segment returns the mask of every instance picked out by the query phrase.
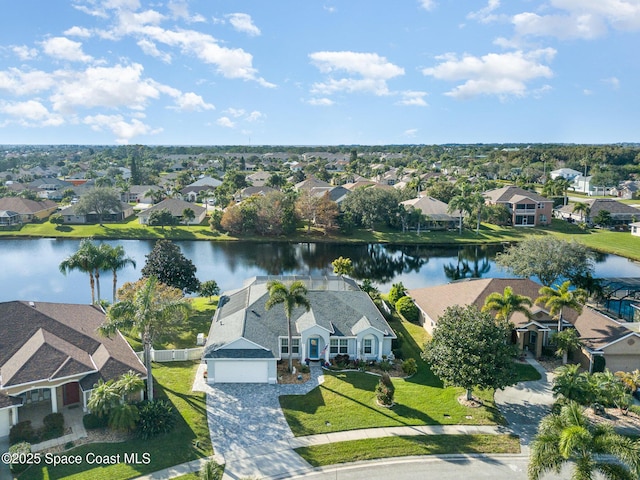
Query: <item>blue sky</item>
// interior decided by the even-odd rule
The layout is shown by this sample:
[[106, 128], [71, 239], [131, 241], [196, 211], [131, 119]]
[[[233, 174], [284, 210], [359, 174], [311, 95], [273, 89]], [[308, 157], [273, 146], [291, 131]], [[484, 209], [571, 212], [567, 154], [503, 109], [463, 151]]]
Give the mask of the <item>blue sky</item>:
[[0, 1], [0, 144], [110, 144], [257, 145], [407, 144], [543, 142], [601, 143], [639, 142], [640, 94], [640, 0], [187, 0], [154, 1], [130, 0]]

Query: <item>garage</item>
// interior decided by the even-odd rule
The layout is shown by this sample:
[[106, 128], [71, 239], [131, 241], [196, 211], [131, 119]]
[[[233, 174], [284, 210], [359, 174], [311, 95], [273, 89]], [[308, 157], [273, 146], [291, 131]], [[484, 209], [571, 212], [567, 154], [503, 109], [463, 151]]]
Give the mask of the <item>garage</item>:
[[237, 360], [226, 360], [218, 359], [213, 363], [214, 371], [213, 379], [215, 383], [268, 383], [268, 361], [264, 360], [249, 360], [245, 361]]

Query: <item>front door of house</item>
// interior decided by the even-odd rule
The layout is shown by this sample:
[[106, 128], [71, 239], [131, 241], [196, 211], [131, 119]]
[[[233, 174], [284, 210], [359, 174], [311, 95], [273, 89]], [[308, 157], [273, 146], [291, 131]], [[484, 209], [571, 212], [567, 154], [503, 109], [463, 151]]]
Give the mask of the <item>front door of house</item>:
[[78, 403], [80, 402], [80, 391], [78, 382], [71, 382], [73, 383], [68, 383], [64, 385], [63, 392], [63, 405], [65, 406]]
[[317, 359], [318, 357], [318, 353], [319, 343], [318, 338], [311, 338], [309, 341], [309, 357], [312, 358]]

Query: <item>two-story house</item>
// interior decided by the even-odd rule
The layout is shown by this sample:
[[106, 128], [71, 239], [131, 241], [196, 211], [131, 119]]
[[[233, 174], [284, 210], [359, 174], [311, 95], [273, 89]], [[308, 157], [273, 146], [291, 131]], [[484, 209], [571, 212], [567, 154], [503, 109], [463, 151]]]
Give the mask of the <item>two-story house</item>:
[[553, 201], [546, 198], [534, 192], [515, 186], [506, 186], [501, 188], [485, 192], [483, 194], [488, 204], [500, 204], [505, 206], [511, 215], [511, 224], [514, 226], [545, 226], [551, 224], [553, 209]]

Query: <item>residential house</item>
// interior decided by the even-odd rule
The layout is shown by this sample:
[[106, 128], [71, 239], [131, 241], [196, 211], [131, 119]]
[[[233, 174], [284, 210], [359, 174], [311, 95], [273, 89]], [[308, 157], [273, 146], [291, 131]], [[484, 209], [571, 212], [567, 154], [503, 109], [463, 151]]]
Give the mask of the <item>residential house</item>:
[[51, 412], [60, 412], [66, 407], [79, 406], [85, 410], [92, 390], [98, 382], [116, 379], [128, 371], [133, 371], [146, 379], [146, 369], [122, 335], [118, 333], [109, 339], [98, 334], [98, 328], [105, 320], [105, 313], [97, 306], [53, 303], [12, 301], [0, 303], [0, 437], [8, 435], [11, 427], [20, 421], [21, 416], [28, 416], [29, 409], [48, 406]]
[[[368, 295], [359, 289], [353, 280], [340, 277], [263, 277], [250, 278], [242, 288], [224, 293], [220, 298], [219, 305], [212, 322], [202, 360], [207, 364], [208, 383], [277, 383], [277, 361], [288, 358], [290, 348], [294, 359], [327, 362], [338, 354], [364, 360], [379, 360], [392, 354], [391, 345], [396, 335]], [[269, 310], [265, 308], [269, 295], [267, 285], [270, 280], [279, 280], [286, 284], [295, 280], [303, 281], [308, 290], [307, 298], [311, 309], [295, 308], [292, 313], [292, 345], [288, 344], [287, 322], [282, 306], [278, 304]]]
[[248, 183], [255, 187], [260, 187], [265, 186], [267, 181], [271, 177], [272, 173], [261, 170], [247, 176], [246, 179]]
[[187, 224], [194, 225], [202, 223], [206, 216], [206, 209], [198, 205], [178, 199], [172, 198], [168, 198], [137, 214], [139, 218], [139, 223], [144, 224], [148, 224], [150, 215], [155, 211], [159, 211], [165, 209], [169, 211], [174, 218], [178, 219], [181, 223], [184, 210], [188, 208], [194, 212], [195, 218]]
[[263, 197], [269, 193], [278, 191], [277, 189], [267, 186], [250, 186], [241, 190], [234, 195], [234, 200], [238, 203], [247, 198], [258, 195]]
[[162, 191], [161, 187], [154, 185], [132, 185], [127, 188], [129, 189], [121, 191], [121, 201], [127, 203], [153, 203], [148, 192], [157, 191]]
[[553, 201], [546, 198], [534, 192], [530, 191], [514, 186], [507, 186], [482, 193], [488, 204], [495, 204], [504, 205], [511, 215], [511, 224], [514, 226], [543, 226], [550, 225], [553, 212]]
[[8, 226], [17, 225], [21, 224], [21, 217], [19, 213], [13, 211], [7, 210], [0, 210], [0, 227]]
[[315, 188], [324, 187], [331, 187], [330, 183], [323, 181], [313, 176], [309, 176], [304, 180], [300, 182], [296, 183], [294, 187], [296, 191], [310, 191]]
[[587, 204], [590, 210], [586, 218], [582, 212], [574, 212], [574, 205], [566, 205], [556, 210], [556, 216], [566, 220], [581, 222], [585, 222], [591, 224], [593, 219], [602, 211], [609, 211], [612, 225], [628, 225], [640, 219], [640, 209], [636, 208], [613, 199], [587, 199], [583, 202]]
[[459, 224], [460, 216], [459, 212], [450, 213], [447, 204], [432, 197], [426, 196], [412, 199], [401, 202], [405, 209], [413, 208], [421, 211], [425, 218], [420, 224], [408, 226], [411, 229], [437, 230], [457, 228]]
[[20, 214], [20, 223], [27, 223], [48, 218], [51, 214], [57, 210], [58, 206], [55, 202], [48, 200], [35, 201], [18, 197], [4, 197], [0, 199], [0, 211], [10, 211]]
[[555, 170], [551, 171], [549, 175], [553, 179], [562, 178], [571, 182], [577, 177], [581, 175], [581, 172], [570, 168], [562, 168]]
[[612, 194], [621, 199], [625, 199], [629, 200], [638, 198], [640, 190], [640, 181], [632, 181], [628, 180], [628, 181], [621, 182], [619, 186], [613, 189]]
[[69, 189], [73, 189], [74, 185], [70, 182], [69, 182], [55, 178], [48, 177], [35, 180], [29, 184], [29, 189], [36, 191], [37, 197], [52, 200], [61, 200], [65, 190]]
[[[608, 368], [614, 371], [620, 370], [631, 371], [640, 367], [640, 334], [631, 330], [624, 325], [588, 307], [584, 307], [581, 315], [571, 309], [565, 309], [563, 313], [562, 329], [575, 328], [579, 334], [584, 347], [576, 355], [576, 361], [580, 362], [587, 368], [592, 368], [595, 356], [603, 356]], [[493, 279], [469, 279], [442, 285], [411, 290], [408, 293], [418, 307], [422, 326], [431, 334], [436, 327], [439, 319], [448, 307], [456, 305], [474, 305], [482, 309], [487, 297], [493, 293], [503, 293], [505, 287], [510, 286], [515, 294], [527, 296], [534, 301], [539, 297], [540, 285], [528, 279], [491, 278]], [[537, 357], [541, 356], [543, 347], [548, 346], [552, 334], [558, 331], [558, 320], [552, 316], [544, 304], [535, 303], [530, 309], [530, 317], [516, 311], [509, 320], [514, 324], [511, 341], [522, 351], [530, 351]]]
[[[59, 212], [62, 217], [65, 224], [93, 224], [98, 223], [100, 219], [95, 211], [85, 214], [77, 212], [77, 204], [73, 204], [63, 209]], [[112, 210], [102, 215], [102, 222], [119, 222], [133, 215], [134, 211], [133, 207], [128, 203], [121, 202], [119, 210]]]
[[213, 191], [222, 184], [222, 181], [211, 177], [203, 177], [192, 183], [183, 188], [180, 192], [183, 199], [189, 202], [195, 202], [201, 192]]
[[640, 222], [634, 222], [629, 224], [630, 230], [632, 235], [640, 237]]

